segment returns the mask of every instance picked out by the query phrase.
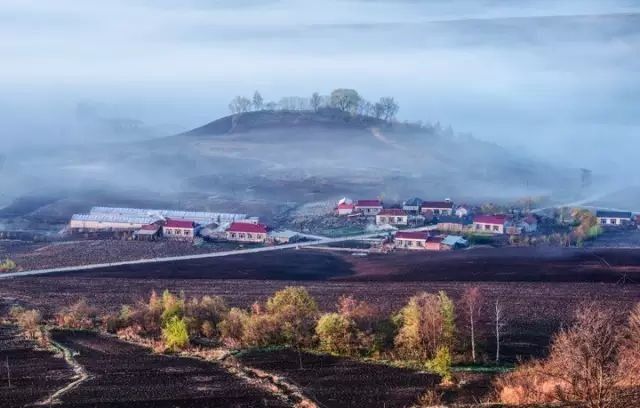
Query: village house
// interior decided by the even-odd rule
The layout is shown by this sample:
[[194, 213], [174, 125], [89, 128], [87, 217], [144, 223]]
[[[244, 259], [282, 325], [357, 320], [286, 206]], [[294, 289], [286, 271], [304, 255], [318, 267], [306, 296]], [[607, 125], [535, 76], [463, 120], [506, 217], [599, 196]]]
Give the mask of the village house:
[[392, 225], [408, 225], [408, 215], [401, 209], [382, 209], [376, 216], [376, 225], [385, 225], [387, 224]]
[[357, 200], [354, 208], [356, 212], [360, 212], [364, 215], [370, 216], [374, 216], [378, 214], [383, 208], [383, 203], [379, 200]]
[[162, 228], [162, 232], [163, 236], [170, 239], [183, 240], [193, 240], [195, 233], [195, 228], [196, 224], [192, 221], [184, 220], [178, 220], [168, 219]]
[[612, 226], [620, 226], [627, 225], [631, 222], [632, 216], [632, 212], [615, 211], [611, 211], [599, 210], [595, 213], [599, 224], [603, 225]]
[[447, 215], [438, 217], [436, 229], [440, 231], [451, 232], [462, 232], [470, 228], [472, 224], [472, 220], [467, 217], [445, 216]]
[[421, 206], [423, 202], [423, 200], [419, 198], [415, 197], [407, 200], [403, 203], [403, 207], [402, 208], [405, 212], [413, 214], [418, 214], [420, 211]]
[[400, 231], [395, 234], [394, 240], [394, 244], [396, 248], [404, 249], [421, 250], [426, 250], [425, 245], [429, 236], [429, 232], [404, 232]]
[[506, 230], [507, 222], [507, 217], [504, 215], [478, 215], [473, 218], [473, 231], [477, 233], [505, 234]]
[[237, 242], [260, 243], [266, 242], [268, 233], [266, 225], [261, 224], [257, 224], [234, 222], [229, 226], [225, 232], [225, 236], [227, 240]]
[[161, 236], [161, 226], [158, 224], [147, 224], [149, 225], [144, 225], [138, 230], [134, 234], [135, 239], [142, 241], [154, 241]]
[[337, 215], [341, 216], [348, 215], [349, 215], [353, 213], [355, 209], [355, 205], [352, 203], [347, 203], [343, 202], [338, 204], [335, 210]]
[[431, 214], [436, 216], [441, 215], [453, 215], [453, 210], [454, 204], [450, 201], [446, 201], [428, 202], [424, 201], [426, 202], [422, 202], [421, 209], [421, 214]]

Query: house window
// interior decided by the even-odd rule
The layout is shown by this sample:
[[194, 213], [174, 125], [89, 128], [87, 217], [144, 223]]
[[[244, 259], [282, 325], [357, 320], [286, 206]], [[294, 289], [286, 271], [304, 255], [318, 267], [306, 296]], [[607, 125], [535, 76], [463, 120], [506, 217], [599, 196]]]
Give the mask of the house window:
[[252, 234], [248, 233], [247, 236], [247, 238], [252, 238]]
[[485, 230], [490, 230], [490, 226], [485, 224], [484, 227]]
[[408, 241], [408, 246], [413, 246], [413, 241]]
[[499, 227], [496, 225], [493, 226], [493, 231], [499, 231]]
[[184, 233], [185, 236], [189, 236], [190, 235], [190, 231], [189, 230], [185, 230]]
[[610, 219], [610, 224], [611, 224], [615, 225], [617, 222], [618, 221], [614, 218]]
[[605, 224], [607, 223], [607, 219], [605, 218], [603, 218], [599, 221], [601, 221], [601, 224]]

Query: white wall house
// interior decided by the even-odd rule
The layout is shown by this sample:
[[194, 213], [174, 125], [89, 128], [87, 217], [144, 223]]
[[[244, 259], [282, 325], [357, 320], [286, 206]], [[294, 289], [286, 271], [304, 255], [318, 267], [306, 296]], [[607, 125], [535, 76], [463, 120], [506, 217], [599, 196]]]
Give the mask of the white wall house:
[[426, 202], [422, 202], [421, 209], [421, 213], [424, 214], [443, 215], [452, 215], [454, 206], [453, 202], [447, 201], [442, 201], [430, 202], [424, 201]]
[[473, 231], [477, 233], [494, 234], [504, 234], [506, 229], [507, 221], [506, 216], [502, 215], [478, 215], [473, 218]]
[[382, 209], [376, 216], [376, 225], [408, 225], [408, 215], [401, 209]]
[[632, 218], [632, 212], [609, 211], [600, 210], [596, 212], [596, 216], [599, 224], [609, 226], [619, 226], [626, 225], [630, 223]]
[[358, 200], [355, 205], [355, 211], [363, 214], [369, 216], [374, 216], [378, 214], [383, 208], [383, 203], [379, 200]]

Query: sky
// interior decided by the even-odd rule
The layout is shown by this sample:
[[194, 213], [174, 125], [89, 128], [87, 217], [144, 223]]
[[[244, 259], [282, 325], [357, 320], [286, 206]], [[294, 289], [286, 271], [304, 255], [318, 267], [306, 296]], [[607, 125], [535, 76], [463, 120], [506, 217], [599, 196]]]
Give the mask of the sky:
[[142, 0], [82, 1], [0, 0], [0, 151], [17, 146], [39, 146], [92, 141], [92, 134], [79, 135], [73, 130], [77, 103], [87, 101], [100, 105], [109, 115], [139, 119], [152, 126], [187, 130], [228, 114], [228, 102], [236, 95], [250, 95], [258, 89], [268, 101], [287, 96], [307, 96], [316, 91], [325, 94], [338, 87], [356, 88], [368, 100], [388, 95], [400, 101], [399, 120], [439, 122], [475, 136], [541, 158], [615, 172], [638, 170], [635, 157], [640, 119], [640, 1], [450, 0], [446, 1], [336, 0], [311, 1], [279, 0]]

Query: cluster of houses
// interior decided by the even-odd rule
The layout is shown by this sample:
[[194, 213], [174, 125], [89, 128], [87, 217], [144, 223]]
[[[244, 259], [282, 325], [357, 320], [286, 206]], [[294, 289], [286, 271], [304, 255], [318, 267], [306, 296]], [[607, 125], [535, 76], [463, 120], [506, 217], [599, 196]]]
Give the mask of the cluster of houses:
[[354, 201], [344, 198], [338, 202], [335, 211], [338, 216], [373, 216], [377, 225], [388, 225], [396, 227], [400, 227], [418, 223], [437, 223], [437, 230], [461, 233], [504, 234], [511, 234], [509, 235], [536, 232], [538, 220], [534, 215], [530, 214], [516, 221], [512, 216], [497, 214], [474, 214], [474, 210], [470, 207], [465, 205], [455, 205], [453, 201], [447, 199], [443, 201], [424, 201], [418, 198], [412, 198], [404, 202], [400, 208], [385, 208], [381, 200], [360, 200]]
[[192, 241], [206, 229], [213, 232], [214, 238], [241, 243], [285, 243], [292, 242], [299, 238], [295, 232], [289, 231], [272, 231], [265, 225], [260, 223], [258, 217], [250, 217], [245, 214], [146, 209], [105, 207], [93, 207], [88, 214], [73, 214], [68, 227], [72, 233], [88, 234], [93, 233], [109, 233], [116, 234], [120, 237], [130, 237], [134, 239], [151, 241], [161, 239]]

